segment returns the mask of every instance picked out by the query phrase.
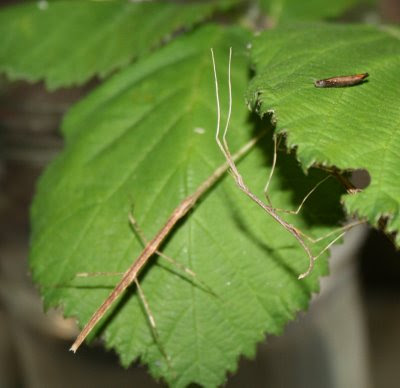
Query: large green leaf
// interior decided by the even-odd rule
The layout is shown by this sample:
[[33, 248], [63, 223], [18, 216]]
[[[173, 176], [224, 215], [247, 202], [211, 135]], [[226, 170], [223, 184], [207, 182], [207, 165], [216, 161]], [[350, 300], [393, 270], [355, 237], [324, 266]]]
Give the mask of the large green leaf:
[[216, 11], [224, 9], [235, 4], [237, 0], [209, 1], [205, 2], [175, 3], [167, 1], [137, 2], [127, 1], [93, 1], [85, 0], [76, 2], [66, 1], [30, 1], [20, 5], [3, 8], [0, 12], [0, 71], [4, 71], [11, 79], [25, 79], [31, 81], [45, 80], [49, 89], [83, 83], [95, 75], [103, 77], [115, 69], [125, 66], [132, 60], [160, 44], [162, 40], [170, 39], [171, 35], [179, 29], [186, 28], [209, 17]]
[[[388, 218], [388, 232], [398, 231], [400, 226], [399, 208], [400, 202], [400, 159], [399, 148], [400, 134], [399, 130], [400, 116], [398, 107], [400, 103], [398, 68], [400, 64], [400, 42], [394, 31], [365, 26], [322, 25], [282, 28], [264, 33], [254, 41], [253, 58], [257, 74], [248, 91], [248, 99], [253, 104], [257, 104], [261, 115], [273, 110], [278, 130], [287, 132], [289, 147], [296, 147], [299, 160], [307, 167], [316, 163], [345, 169], [367, 169], [371, 178], [371, 183], [363, 192], [356, 195], [347, 195], [344, 199], [347, 211], [366, 218], [375, 226], [382, 215]], [[349, 75], [364, 72], [370, 73], [368, 81], [356, 86], [344, 88], [314, 88], [313, 80], [342, 75]], [[396, 242], [400, 245], [400, 233]]]
[[311, 21], [337, 17], [360, 3], [366, 3], [368, 0], [297, 0], [259, 0], [260, 2], [261, 8], [265, 10], [270, 18], [275, 22], [302, 21]]
[[[138, 222], [148, 238], [153, 237], [179, 202], [188, 195], [224, 161], [215, 143], [216, 112], [212, 69], [209, 47], [215, 47], [222, 90], [226, 91], [228, 47], [233, 46], [234, 52], [232, 74], [234, 109], [229, 140], [232, 150], [236, 150], [253, 136], [255, 129], [243, 100], [248, 74], [246, 47], [249, 37], [245, 31], [238, 29], [223, 29], [210, 26], [177, 40], [144, 60], [139, 61], [112, 78], [69, 112], [63, 128], [67, 141], [67, 148], [50, 166], [40, 181], [32, 210], [32, 247], [30, 260], [34, 281], [40, 284], [46, 307], [62, 305], [67, 316], [76, 316], [82, 326], [107, 296], [119, 277], [73, 279], [77, 272], [125, 271], [143, 249], [128, 224], [128, 215], [133, 203]], [[172, 386], [185, 386], [192, 381], [206, 387], [223, 383], [226, 372], [235, 370], [239, 355], [253, 356], [257, 342], [264, 338], [265, 333], [279, 333], [296, 312], [307, 307], [311, 293], [318, 290], [318, 276], [327, 272], [326, 257], [321, 257], [310, 277], [300, 281], [296, 277], [308, 268], [308, 259], [294, 238], [239, 191], [228, 173], [221, 181], [214, 185], [192, 212], [180, 224], [163, 247], [163, 251], [196, 272], [199, 279], [212, 289], [213, 293], [208, 292], [175, 267], [158, 260], [150, 264], [140, 278], [141, 283], [157, 324], [159, 341], [154, 341], [146, 316], [133, 288], [120, 300], [97, 330], [105, 338], [106, 346], [117, 350], [124, 366], [139, 357], [156, 377], [163, 376]], [[278, 207], [293, 208], [322, 175], [316, 171], [306, 178], [293, 158], [287, 155], [280, 157], [272, 183], [271, 197]], [[318, 191], [329, 211], [322, 211], [321, 202], [316, 195], [301, 217], [291, 217], [298, 227], [316, 236], [328, 231], [338, 219], [341, 187], [332, 180]], [[261, 194], [267, 178], [271, 161], [271, 143], [266, 136], [239, 165], [247, 181]], [[170, 358], [170, 367], [160, 351], [160, 343]]]

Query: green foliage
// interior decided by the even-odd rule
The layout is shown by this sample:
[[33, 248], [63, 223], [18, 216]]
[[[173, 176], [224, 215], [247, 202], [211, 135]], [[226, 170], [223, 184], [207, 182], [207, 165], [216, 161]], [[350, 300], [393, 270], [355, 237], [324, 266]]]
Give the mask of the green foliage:
[[237, 0], [214, 1], [201, 3], [180, 4], [164, 1], [139, 2], [121, 1], [91, 1], [85, 0], [71, 3], [71, 1], [35, 1], [4, 9], [0, 14], [0, 34], [3, 38], [0, 45], [0, 70], [5, 72], [11, 79], [26, 79], [30, 81], [45, 80], [49, 89], [79, 84], [96, 75], [103, 77], [118, 68], [124, 67], [134, 58], [139, 57], [168, 39], [179, 29], [187, 28], [211, 16], [214, 12], [233, 6]]
[[333, 18], [341, 15], [355, 6], [360, 3], [366, 3], [366, 0], [362, 1], [358, 0], [309, 0], [305, 1], [293, 0], [259, 0], [261, 8], [265, 10], [272, 21], [276, 22], [303, 21], [311, 21], [320, 20], [323, 18]]
[[[344, 196], [347, 212], [367, 219], [376, 226], [381, 216], [388, 217], [388, 232], [397, 231], [400, 226], [399, 208], [400, 204], [400, 160], [398, 150], [399, 137], [397, 130], [400, 117], [397, 107], [400, 102], [398, 87], [398, 70], [400, 63], [400, 37], [389, 30], [365, 26], [312, 25], [283, 28], [265, 32], [254, 42], [252, 59], [256, 67], [257, 74], [248, 91], [248, 97], [252, 104], [257, 104], [260, 115], [273, 110], [278, 130], [288, 133], [288, 147], [297, 147], [297, 156], [305, 167], [315, 164], [335, 166], [341, 169], [367, 169], [371, 178], [371, 183], [361, 194]], [[313, 80], [342, 75], [362, 73], [367, 72], [371, 75], [363, 84], [346, 88], [314, 88]], [[400, 244], [400, 236], [397, 234], [397, 244]]]
[[[75, 316], [84, 324], [109, 293], [118, 278], [73, 279], [77, 272], [124, 271], [143, 249], [129, 226], [128, 216], [133, 202], [138, 221], [147, 236], [153, 236], [164, 223], [171, 211], [224, 161], [214, 139], [216, 113], [209, 42], [216, 48], [221, 82], [226, 85], [226, 62], [229, 45], [234, 47], [233, 69], [234, 111], [229, 141], [234, 151], [251, 137], [252, 126], [242, 98], [247, 82], [247, 59], [245, 48], [249, 38], [243, 30], [223, 30], [213, 27], [178, 40], [141, 62], [131, 66], [107, 82], [70, 112], [63, 128], [68, 146], [42, 177], [32, 211], [33, 228], [31, 265], [35, 282], [41, 284], [46, 307], [62, 304], [66, 315]], [[148, 268], [140, 280], [156, 320], [161, 343], [171, 360], [173, 370], [169, 369], [153, 337], [141, 305], [132, 290], [114, 309], [113, 317], [102, 330], [107, 346], [116, 348], [125, 366], [138, 357], [149, 366], [154, 376], [164, 376], [172, 385], [181, 386], [194, 382], [206, 386], [214, 386], [221, 383], [227, 370], [234, 371], [239, 355], [253, 356], [256, 342], [262, 339], [265, 332], [279, 333], [284, 323], [307, 305], [311, 291], [318, 291], [318, 275], [326, 272], [326, 261], [322, 259], [311, 277], [301, 282], [296, 277], [307, 268], [308, 259], [296, 241], [238, 190], [228, 175], [222, 182], [214, 187], [175, 232], [162, 251], [191, 268], [212, 289], [216, 296], [194, 285], [174, 268], [159, 260]], [[291, 157], [282, 157], [271, 195], [279, 207], [293, 207], [300, 199], [292, 197], [290, 186], [301, 187], [300, 197], [321, 177], [320, 173], [307, 181]], [[327, 200], [336, 211], [318, 218], [319, 201], [310, 207], [295, 223], [315, 236], [324, 233], [338, 216], [338, 185], [333, 182], [325, 187]], [[261, 192], [271, 163], [270, 147], [265, 139], [239, 166], [246, 179]]]
[[[120, 279], [119, 275], [77, 279], [77, 272], [124, 272], [144, 249], [127, 220], [133, 206], [136, 219], [148, 239], [154, 237], [174, 209], [225, 161], [215, 143], [216, 109], [210, 47], [215, 49], [223, 103], [227, 104], [227, 62], [229, 46], [233, 46], [232, 80], [233, 96], [233, 115], [228, 139], [232, 152], [238, 149], [262, 130], [270, 130], [239, 163], [239, 168], [249, 186], [262, 198], [273, 157], [271, 115], [278, 131], [287, 133], [287, 146], [296, 149], [296, 155], [280, 154], [269, 192], [274, 206], [292, 210], [325, 174], [310, 167], [314, 165], [336, 166], [341, 169], [365, 168], [373, 179], [366, 191], [349, 197], [334, 179], [326, 181], [308, 201], [301, 215], [283, 217], [309, 235], [317, 238], [333, 230], [344, 217], [339, 200], [343, 198], [348, 213], [357, 213], [376, 225], [380, 216], [388, 216], [389, 231], [399, 230], [399, 159], [397, 149], [398, 104], [397, 71], [400, 56], [399, 29], [323, 24], [287, 26], [265, 32], [255, 39], [242, 27], [203, 26], [213, 14], [224, 15], [223, 21], [239, 20], [252, 1], [226, 0], [188, 3], [111, 1], [36, 1], [0, 10], [0, 67], [11, 79], [44, 80], [49, 88], [79, 84], [96, 75], [103, 77], [115, 73], [68, 112], [62, 126], [66, 147], [41, 177], [32, 209], [32, 241], [30, 264], [34, 281], [40, 286], [46, 308], [62, 305], [66, 316], [75, 316], [82, 327]], [[300, 282], [296, 277], [307, 269], [308, 258], [293, 236], [242, 194], [228, 173], [209, 190], [171, 234], [161, 250], [197, 273], [196, 281], [176, 267], [154, 256], [139, 278], [157, 325], [158, 339], [152, 333], [147, 316], [134, 287], [127, 290], [90, 336], [102, 335], [107, 347], [115, 349], [126, 366], [136, 359], [148, 365], [153, 376], [163, 378], [172, 386], [182, 387], [194, 383], [209, 387], [222, 384], [228, 371], [235, 371], [239, 356], [254, 356], [256, 343], [269, 333], [280, 334], [286, 322], [307, 306], [312, 292], [318, 292], [319, 277], [328, 273], [326, 255], [320, 258], [311, 276]], [[258, 2], [272, 21], [315, 20], [337, 16], [352, 8], [358, 1], [262, 1]], [[369, 81], [354, 87], [335, 89], [315, 89], [312, 80], [369, 71]], [[263, 120], [247, 111], [243, 95], [261, 116]], [[326, 243], [311, 247], [315, 255]], [[256, 74], [249, 87], [249, 69]]]

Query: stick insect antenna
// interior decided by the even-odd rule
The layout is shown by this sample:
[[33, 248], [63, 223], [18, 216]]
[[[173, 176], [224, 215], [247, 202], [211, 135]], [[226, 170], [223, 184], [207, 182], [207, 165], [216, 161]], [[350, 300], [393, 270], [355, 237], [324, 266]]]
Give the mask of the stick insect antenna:
[[309, 275], [313, 269], [315, 258], [308, 246], [305, 242], [300, 231], [293, 225], [282, 219], [272, 207], [266, 204], [254, 194], [249, 189], [244, 182], [243, 178], [240, 174], [231, 155], [226, 139], [227, 132], [229, 127], [232, 109], [231, 67], [232, 49], [231, 47], [229, 52], [228, 75], [229, 105], [226, 123], [222, 137], [222, 143], [220, 139], [220, 128], [221, 114], [218, 81], [215, 59], [213, 49], [211, 51], [213, 66], [216, 96], [217, 114], [217, 118], [216, 141], [228, 164], [238, 187], [250, 198], [266, 211], [274, 219], [296, 238], [305, 251], [309, 259], [309, 265], [307, 270], [299, 276], [299, 280]]

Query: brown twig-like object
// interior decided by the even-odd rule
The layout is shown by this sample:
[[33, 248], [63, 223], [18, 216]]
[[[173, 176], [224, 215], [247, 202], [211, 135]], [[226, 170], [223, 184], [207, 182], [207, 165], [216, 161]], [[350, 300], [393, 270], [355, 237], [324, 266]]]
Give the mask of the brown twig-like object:
[[[218, 82], [214, 54], [211, 48], [211, 52], [213, 64], [216, 94], [217, 112], [217, 120], [216, 141], [220, 149], [224, 155], [237, 185], [244, 193], [261, 207], [284, 228], [296, 238], [305, 251], [309, 259], [309, 265], [307, 270], [298, 276], [299, 279], [304, 278], [310, 274], [313, 269], [315, 261], [338, 240], [344, 235], [346, 231], [366, 221], [356, 221], [317, 239], [313, 239], [305, 234], [294, 226], [283, 219], [276, 212], [283, 211], [294, 214], [298, 214], [305, 202], [314, 191], [324, 182], [329, 178], [329, 176], [320, 181], [304, 198], [297, 209], [294, 211], [289, 211], [275, 208], [265, 203], [254, 194], [250, 190], [245, 183], [235, 164], [235, 159], [231, 154], [226, 139], [226, 135], [228, 130], [232, 108], [231, 73], [231, 66], [232, 48], [230, 48], [229, 56], [228, 75], [229, 101], [229, 106], [227, 119], [221, 142], [220, 137], [220, 107]], [[339, 231], [343, 232], [336, 237], [315, 256], [312, 253], [305, 241], [306, 238], [313, 243], [326, 238], [338, 232]], [[266, 185], [264, 189], [268, 202], [270, 202], [269, 198], [266, 192], [268, 188], [275, 167], [276, 161], [277, 143], [275, 138], [274, 145], [274, 156], [271, 171]]]
[[296, 238], [305, 251], [309, 259], [309, 266], [306, 272], [305, 272], [298, 276], [300, 280], [310, 274], [313, 268], [316, 258], [313, 254], [304, 240], [301, 232], [293, 225], [287, 222], [278, 215], [276, 209], [265, 203], [254, 194], [250, 190], [245, 183], [235, 164], [234, 160], [230, 152], [226, 139], [226, 135], [228, 130], [232, 108], [231, 72], [231, 66], [232, 48], [230, 48], [229, 56], [228, 75], [229, 99], [229, 106], [227, 119], [221, 141], [219, 137], [220, 135], [220, 107], [218, 81], [217, 76], [215, 60], [213, 51], [211, 48], [211, 53], [212, 57], [216, 92], [217, 114], [217, 120], [216, 141], [220, 149], [224, 155], [238, 187], [250, 198], [261, 207], [284, 228]]
[[[155, 236], [145, 247], [137, 259], [125, 273], [120, 281], [104, 302], [92, 316], [89, 321], [82, 330], [69, 350], [76, 352], [79, 347], [93, 328], [104, 315], [114, 302], [124, 291], [128, 287], [137, 279], [139, 273], [146, 264], [152, 255], [156, 253], [160, 245], [170, 233], [178, 221], [186, 215], [190, 209], [194, 206], [201, 196], [213, 186], [228, 169], [231, 166], [226, 162], [219, 167], [197, 188], [195, 192], [184, 199], [172, 213], [164, 225]], [[249, 151], [266, 132], [264, 131], [244, 145], [237, 153], [231, 156], [232, 160], [238, 160]]]

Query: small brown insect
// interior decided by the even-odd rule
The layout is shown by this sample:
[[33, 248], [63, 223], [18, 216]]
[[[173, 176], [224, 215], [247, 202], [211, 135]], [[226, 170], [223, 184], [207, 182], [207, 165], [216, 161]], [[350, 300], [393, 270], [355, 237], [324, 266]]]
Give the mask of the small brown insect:
[[366, 73], [361, 73], [361, 74], [342, 76], [333, 77], [325, 79], [315, 81], [314, 86], [315, 84], [315, 87], [323, 88], [332, 87], [340, 87], [351, 86], [356, 85], [363, 82], [363, 80], [370, 74]]

